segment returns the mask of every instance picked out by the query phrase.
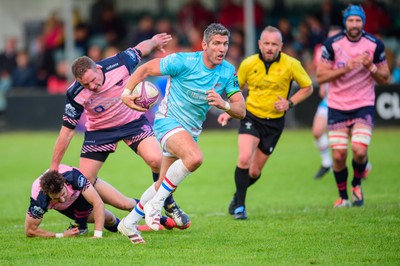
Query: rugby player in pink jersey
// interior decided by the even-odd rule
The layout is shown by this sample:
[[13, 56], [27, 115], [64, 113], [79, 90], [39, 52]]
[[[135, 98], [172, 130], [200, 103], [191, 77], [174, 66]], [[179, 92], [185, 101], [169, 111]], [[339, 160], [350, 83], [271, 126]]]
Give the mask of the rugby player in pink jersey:
[[[88, 234], [87, 223], [94, 223], [94, 238], [101, 238], [104, 224], [106, 229], [112, 232], [116, 232], [119, 221], [112, 213], [104, 208], [104, 204], [97, 192], [90, 183], [78, 169], [61, 164], [58, 170], [48, 170], [33, 182], [30, 201], [30, 205], [27, 211], [25, 222], [25, 232], [27, 237], [55, 237], [59, 238], [79, 235]], [[49, 209], [53, 209], [74, 220], [75, 224], [63, 232], [57, 233], [47, 231], [39, 227], [44, 215]]]
[[[103, 60], [96, 62], [85, 56], [77, 58], [72, 65], [72, 72], [76, 80], [67, 91], [62, 126], [54, 148], [50, 169], [57, 169], [70, 143], [82, 114], [86, 115], [86, 130], [81, 152], [79, 169], [94, 186], [104, 202], [122, 210], [132, 210], [135, 206], [137, 201], [124, 195], [106, 182], [97, 178], [98, 173], [109, 154], [114, 152], [119, 141], [124, 141], [134, 152], [140, 156], [151, 169], [154, 181], [158, 181], [162, 155], [160, 146], [154, 135], [152, 127], [143, 112], [147, 110], [136, 111], [129, 108], [119, 99], [130, 76], [141, 61], [142, 57], [148, 55], [154, 50], [164, 51], [164, 46], [171, 40], [172, 36], [162, 32], [140, 43], [136, 46], [125, 50]], [[181, 229], [187, 228], [190, 223], [189, 217], [182, 211], [171, 196], [165, 202], [165, 213], [172, 218]]]
[[348, 143], [350, 139], [352, 157], [353, 178], [351, 183], [352, 206], [362, 206], [364, 202], [364, 197], [361, 187], [361, 183], [364, 172], [368, 164], [367, 150], [371, 140], [375, 107], [375, 83], [385, 84], [389, 78], [390, 72], [387, 64], [384, 45], [381, 40], [363, 30], [366, 18], [363, 9], [357, 5], [350, 5], [344, 10], [343, 17], [344, 31], [327, 39], [322, 46], [322, 56], [317, 68], [317, 80], [319, 84], [329, 82], [328, 103], [328, 122], [329, 142], [332, 150], [333, 164], [333, 170], [339, 193], [339, 199], [334, 203], [334, 207], [351, 207], [347, 191], [348, 169], [346, 163], [348, 151]]

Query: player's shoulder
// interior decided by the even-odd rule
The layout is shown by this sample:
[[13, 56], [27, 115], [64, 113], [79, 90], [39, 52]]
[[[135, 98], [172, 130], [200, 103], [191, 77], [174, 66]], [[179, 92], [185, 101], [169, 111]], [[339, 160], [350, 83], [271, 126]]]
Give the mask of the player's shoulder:
[[79, 170], [75, 168], [72, 168], [68, 171], [66, 171], [62, 173], [63, 177], [65, 178], [66, 184], [71, 185], [74, 190], [81, 190], [85, 187], [87, 182], [88, 182], [86, 178]]
[[66, 93], [67, 95], [70, 99], [74, 99], [84, 88], [79, 82], [75, 80], [75, 82], [68, 88]]
[[363, 37], [369, 41], [377, 44], [378, 45], [383, 45], [383, 44], [382, 40], [377, 37], [374, 35], [367, 32], [363, 31]]

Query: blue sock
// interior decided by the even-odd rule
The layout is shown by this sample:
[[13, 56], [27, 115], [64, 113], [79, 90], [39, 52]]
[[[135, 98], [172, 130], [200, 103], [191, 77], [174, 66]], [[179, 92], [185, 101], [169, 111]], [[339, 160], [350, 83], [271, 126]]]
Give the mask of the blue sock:
[[112, 226], [104, 226], [105, 229], [111, 232], [117, 232], [118, 230], [117, 228], [120, 221], [116, 216], [116, 223]]

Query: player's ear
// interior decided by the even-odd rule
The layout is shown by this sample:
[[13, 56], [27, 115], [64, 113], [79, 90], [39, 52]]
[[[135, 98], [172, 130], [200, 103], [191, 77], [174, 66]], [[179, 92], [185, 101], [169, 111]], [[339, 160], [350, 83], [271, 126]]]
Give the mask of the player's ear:
[[203, 51], [205, 51], [207, 47], [207, 43], [203, 40], [201, 44], [202, 44]]

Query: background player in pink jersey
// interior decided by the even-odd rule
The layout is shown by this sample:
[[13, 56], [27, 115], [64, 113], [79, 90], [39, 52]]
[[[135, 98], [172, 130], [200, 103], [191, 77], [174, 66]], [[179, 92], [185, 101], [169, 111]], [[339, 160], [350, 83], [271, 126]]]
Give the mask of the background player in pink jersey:
[[[83, 112], [87, 117], [85, 137], [81, 152], [80, 164], [79, 168], [93, 185], [105, 203], [123, 210], [131, 210], [136, 206], [136, 201], [125, 196], [109, 184], [97, 178], [98, 173], [109, 154], [114, 152], [118, 143], [122, 140], [149, 165], [153, 173], [153, 181], [158, 180], [162, 156], [160, 146], [154, 135], [152, 127], [143, 112], [132, 110], [121, 101], [120, 97], [130, 76], [141, 61], [142, 56], [146, 56], [156, 49], [164, 51], [164, 46], [173, 38], [165, 32], [154, 36], [150, 39], [143, 41], [133, 48], [129, 48], [103, 60], [96, 62], [85, 56], [77, 58], [72, 64], [72, 71], [76, 80], [67, 91], [67, 96], [62, 126], [54, 148], [50, 169], [57, 169], [73, 137], [75, 128]], [[190, 223], [189, 217], [180, 209], [171, 196], [165, 201], [165, 212], [183, 229], [188, 227]]]
[[[104, 204], [97, 192], [86, 178], [82, 174], [78, 169], [64, 165], [60, 165], [59, 171], [55, 170], [48, 170], [33, 182], [29, 208], [26, 215], [25, 226], [25, 232], [28, 237], [69, 237], [88, 233], [87, 226], [87, 222], [94, 223], [94, 237], [101, 238], [102, 236], [103, 225], [109, 231], [116, 232], [119, 221], [110, 211], [104, 209]], [[61, 233], [55, 233], [47, 231], [39, 227], [44, 215], [49, 209], [53, 209], [74, 220], [76, 225]]]
[[317, 68], [317, 79], [320, 84], [329, 82], [328, 103], [328, 121], [329, 141], [332, 149], [333, 163], [333, 170], [339, 193], [339, 199], [334, 203], [334, 207], [347, 207], [351, 205], [348, 198], [347, 189], [348, 170], [346, 164], [349, 137], [351, 141], [353, 175], [352, 186], [352, 206], [361, 206], [365, 203], [361, 187], [361, 181], [368, 162], [367, 150], [371, 140], [375, 107], [375, 83], [382, 84], [386, 83], [389, 78], [390, 74], [386, 59], [384, 44], [379, 39], [363, 30], [366, 18], [363, 9], [356, 5], [349, 5], [343, 12], [343, 23], [345, 27], [345, 31], [326, 40], [322, 47], [322, 56]]

